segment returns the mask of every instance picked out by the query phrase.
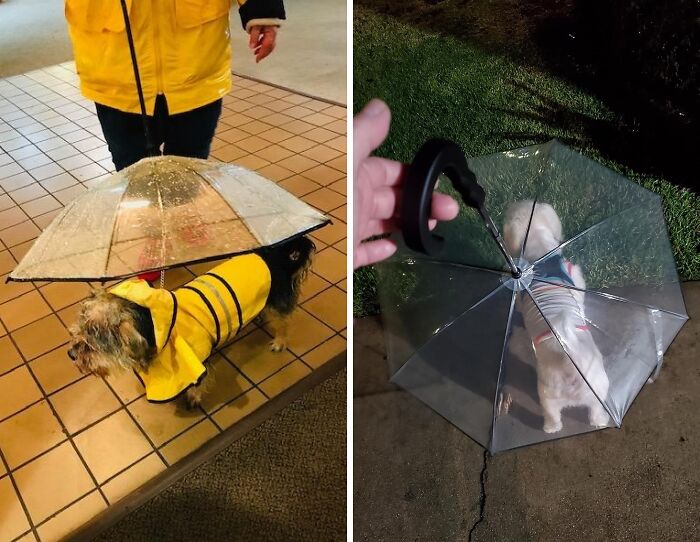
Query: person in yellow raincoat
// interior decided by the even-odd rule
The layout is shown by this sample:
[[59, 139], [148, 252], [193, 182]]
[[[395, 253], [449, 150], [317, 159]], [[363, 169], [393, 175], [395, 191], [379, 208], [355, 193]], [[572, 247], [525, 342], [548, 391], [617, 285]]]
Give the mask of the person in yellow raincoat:
[[[125, 0], [143, 91], [152, 143], [165, 153], [206, 159], [222, 107], [222, 97], [231, 90], [229, 12], [232, 0]], [[144, 134], [134, 73], [121, 4], [119, 0], [65, 0], [65, 12], [83, 95], [95, 102], [98, 116], [116, 169], [120, 170], [147, 156], [147, 144]], [[269, 55], [275, 47], [277, 30], [285, 16], [283, 0], [237, 0], [243, 28], [250, 34], [249, 45], [258, 62]]]

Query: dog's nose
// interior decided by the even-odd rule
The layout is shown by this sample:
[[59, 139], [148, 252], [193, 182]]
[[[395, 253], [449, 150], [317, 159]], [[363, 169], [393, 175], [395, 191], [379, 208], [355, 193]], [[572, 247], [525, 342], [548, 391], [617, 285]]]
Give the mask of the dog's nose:
[[68, 355], [71, 360], [76, 361], [76, 357], [73, 348], [72, 348], [68, 350]]

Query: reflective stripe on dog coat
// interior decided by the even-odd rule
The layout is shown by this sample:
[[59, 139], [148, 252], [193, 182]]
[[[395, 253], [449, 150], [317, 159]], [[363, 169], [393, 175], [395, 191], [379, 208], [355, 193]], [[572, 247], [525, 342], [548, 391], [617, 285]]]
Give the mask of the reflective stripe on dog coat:
[[271, 281], [270, 271], [264, 261], [256, 253], [235, 257], [172, 292], [164, 289], [152, 288], [146, 281], [133, 279], [111, 288], [110, 293], [131, 301], [150, 310], [153, 323], [157, 349], [157, 354], [146, 371], [136, 371], [146, 389], [146, 396], [149, 401], [167, 401], [174, 398], [190, 386], [199, 382], [206, 372], [204, 362], [214, 349], [232, 338], [264, 309], [269, 294]]

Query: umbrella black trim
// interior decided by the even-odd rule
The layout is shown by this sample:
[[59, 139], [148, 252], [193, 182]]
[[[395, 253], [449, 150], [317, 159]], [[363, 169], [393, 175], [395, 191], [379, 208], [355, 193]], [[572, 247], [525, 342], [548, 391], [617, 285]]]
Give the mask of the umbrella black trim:
[[141, 270], [131, 273], [106, 277], [70, 277], [52, 278], [48, 277], [16, 278], [9, 276], [5, 279], [5, 283], [12, 282], [95, 282], [103, 283], [110, 281], [126, 279], [150, 272], [165, 271], [180, 267], [213, 261], [226, 258], [253, 253], [262, 248], [273, 248], [308, 234], [334, 222], [330, 218], [301, 232], [270, 245], [267, 245], [248, 250], [225, 253], [166, 266]]
[[[611, 300], [623, 303], [627, 303], [652, 310], [656, 310], [684, 320], [688, 320], [689, 316], [643, 303], [635, 301], [629, 299], [604, 292], [588, 289], [583, 289], [563, 283], [553, 282], [540, 278], [535, 275], [532, 280], [535, 281], [585, 293], [593, 294]], [[680, 283], [677, 283], [679, 287], [680, 289]]]
[[219, 320], [214, 308], [207, 298], [203, 292], [196, 288], [188, 285], [180, 287], [184, 290], [189, 290], [195, 292], [199, 296], [210, 312], [215, 324], [216, 338], [215, 345], [218, 346], [221, 341], [221, 329]]
[[[211, 272], [209, 272], [204, 274], [206, 276], [210, 276], [220, 281], [224, 286], [227, 290], [231, 296], [235, 304], [237, 312], [238, 320], [238, 328], [236, 332], [233, 336], [235, 336], [241, 331], [243, 323], [243, 319], [242, 310], [240, 303], [234, 291], [227, 281], [220, 276]], [[229, 329], [229, 337], [231, 331]]]

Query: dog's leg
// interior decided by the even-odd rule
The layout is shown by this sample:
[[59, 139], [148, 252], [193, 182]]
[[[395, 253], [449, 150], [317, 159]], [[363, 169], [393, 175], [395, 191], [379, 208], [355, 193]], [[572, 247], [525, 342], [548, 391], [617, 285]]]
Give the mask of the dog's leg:
[[550, 400], [541, 401], [543, 410], [544, 418], [543, 430], [547, 433], [554, 433], [559, 431], [562, 429], [561, 414], [561, 406], [558, 401]]
[[604, 407], [595, 398], [589, 405], [589, 425], [596, 427], [604, 427], [608, 425], [610, 420], [610, 417]]
[[186, 392], [186, 401], [189, 409], [196, 409], [201, 405], [202, 397], [206, 392], [212, 380], [211, 373], [207, 373], [207, 375], [196, 385], [189, 387]]
[[584, 292], [579, 290], [585, 290], [586, 288], [586, 284], [580, 265], [572, 265], [571, 275], [574, 285], [578, 290], [573, 290], [572, 294], [574, 298], [577, 302], [581, 310], [581, 315], [584, 316], [584, 308], [585, 294]]
[[196, 386], [192, 386], [186, 390], [186, 397], [187, 405], [189, 409], [195, 409], [199, 407], [201, 403], [202, 395], [202, 388], [200, 384]]
[[266, 312], [269, 319], [268, 321], [273, 335], [273, 339], [270, 343], [270, 349], [274, 352], [280, 352], [286, 349], [288, 340], [289, 314], [284, 314], [279, 312], [274, 309], [268, 308]]

